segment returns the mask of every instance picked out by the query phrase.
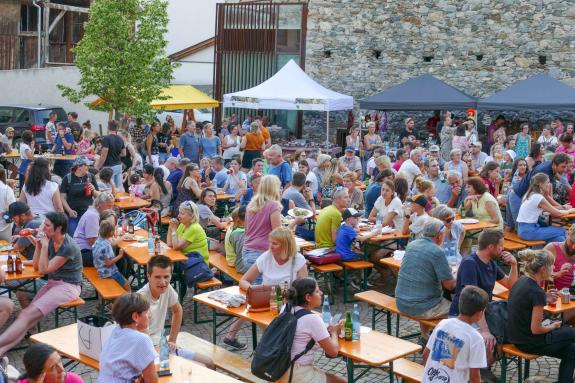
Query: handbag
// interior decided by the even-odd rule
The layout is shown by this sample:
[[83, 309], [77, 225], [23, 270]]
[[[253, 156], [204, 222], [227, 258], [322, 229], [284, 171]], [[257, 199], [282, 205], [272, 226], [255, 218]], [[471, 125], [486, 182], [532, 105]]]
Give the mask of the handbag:
[[201, 254], [197, 252], [191, 252], [186, 255], [188, 258], [183, 264], [183, 271], [185, 280], [188, 287], [193, 287], [196, 283], [208, 280], [214, 277], [213, 273], [204, 260]]
[[251, 285], [248, 289], [246, 295], [246, 300], [248, 307], [248, 312], [261, 312], [270, 310], [270, 299], [272, 290], [272, 286], [258, 285]]
[[336, 263], [341, 261], [341, 256], [332, 249], [328, 248], [321, 249], [316, 249], [309, 251], [305, 254], [306, 258], [311, 262], [315, 264], [320, 265], [331, 263]]

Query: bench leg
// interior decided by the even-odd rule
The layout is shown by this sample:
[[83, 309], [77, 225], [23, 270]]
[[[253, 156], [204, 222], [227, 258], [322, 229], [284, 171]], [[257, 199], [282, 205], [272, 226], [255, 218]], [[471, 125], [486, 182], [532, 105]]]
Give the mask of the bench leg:
[[253, 349], [255, 350], [257, 346], [257, 327], [255, 323], [253, 322], [251, 323], [252, 333], [252, 339]]
[[346, 267], [345, 266], [343, 271], [344, 273], [344, 295], [344, 304], [348, 303], [348, 295], [347, 297], [348, 292], [347, 288], [348, 284], [348, 271]]
[[387, 323], [387, 334], [390, 335], [391, 335], [392, 330], [391, 326], [391, 322], [392, 318], [391, 317], [392, 313], [390, 311], [386, 311]]
[[505, 353], [504, 353], [502, 358], [501, 361], [501, 366], [500, 383], [506, 383], [506, 379], [507, 365], [508, 365], [507, 361], [507, 357]]
[[524, 373], [524, 379], [527, 380], [525, 379], [529, 378], [530, 372], [530, 360], [526, 359], [528, 360], [525, 360]]
[[376, 309], [374, 305], [372, 308], [372, 319], [371, 317], [372, 330], [375, 330], [376, 320]]
[[354, 383], [354, 363], [352, 359], [350, 358], [346, 358], [347, 376], [347, 382], [350, 383]]
[[398, 337], [399, 337], [399, 328], [400, 320], [400, 316], [398, 313], [396, 316], [396, 323], [395, 336]]

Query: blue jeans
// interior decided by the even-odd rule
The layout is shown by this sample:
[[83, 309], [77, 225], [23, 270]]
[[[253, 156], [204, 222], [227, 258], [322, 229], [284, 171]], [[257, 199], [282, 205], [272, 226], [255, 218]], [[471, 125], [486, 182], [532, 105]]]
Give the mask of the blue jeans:
[[506, 221], [506, 225], [513, 230], [517, 230], [517, 226], [516, 222], [520, 206], [522, 200], [511, 188], [506, 195], [506, 218], [505, 216]]
[[113, 173], [112, 179], [116, 188], [120, 188], [121, 191], [122, 189], [122, 164], [118, 164], [110, 167], [112, 169]]
[[564, 242], [566, 238], [566, 233], [565, 229], [561, 227], [549, 226], [545, 227], [541, 226], [537, 223], [524, 223], [520, 222], [518, 225], [518, 233], [520, 238], [526, 240], [542, 240], [547, 243], [552, 242]]
[[81, 216], [79, 213], [78, 216], [76, 218], [68, 217], [68, 234], [73, 237], [74, 235], [74, 233], [78, 225]]
[[[243, 273], [247, 272], [252, 265], [254, 265], [257, 259], [264, 252], [258, 251], [254, 251], [243, 248], [242, 254], [243, 268], [242, 270], [237, 270], [238, 272]], [[260, 275], [251, 283], [257, 285], [262, 284], [262, 276]]]

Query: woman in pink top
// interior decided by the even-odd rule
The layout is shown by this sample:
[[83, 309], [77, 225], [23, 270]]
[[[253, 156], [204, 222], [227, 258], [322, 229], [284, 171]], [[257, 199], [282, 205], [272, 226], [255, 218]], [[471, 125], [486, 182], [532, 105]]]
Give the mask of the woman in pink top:
[[26, 370], [25, 377], [18, 381], [18, 383], [83, 383], [83, 379], [72, 372], [66, 372], [62, 364], [61, 358], [57, 351], [51, 346], [41, 343], [30, 345], [23, 357], [23, 363]]
[[573, 158], [571, 159], [575, 159], [575, 146], [573, 143], [573, 135], [568, 133], [563, 133], [559, 138], [560, 145], [556, 149], [555, 153], [564, 153], [568, 154]]
[[547, 244], [544, 249], [552, 253], [555, 257], [553, 275], [553, 279], [555, 286], [558, 290], [565, 288], [569, 288], [572, 284], [574, 279], [575, 247], [575, 242], [570, 238], [575, 236], [575, 227], [573, 227], [569, 230], [566, 242], [554, 242]]

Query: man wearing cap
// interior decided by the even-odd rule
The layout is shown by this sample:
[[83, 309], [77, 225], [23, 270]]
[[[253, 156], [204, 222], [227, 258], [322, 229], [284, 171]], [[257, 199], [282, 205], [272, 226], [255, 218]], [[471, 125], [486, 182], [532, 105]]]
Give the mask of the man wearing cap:
[[64, 176], [59, 189], [63, 207], [69, 218], [68, 225], [68, 232], [72, 237], [80, 219], [92, 203], [94, 197], [97, 197], [100, 193], [96, 178], [93, 174], [89, 173], [89, 166], [92, 162], [84, 157], [77, 157], [74, 161], [72, 167], [71, 172]]
[[421, 163], [421, 152], [419, 149], [415, 149], [410, 152], [410, 158], [402, 163], [397, 175], [406, 179], [408, 183], [410, 189], [413, 185], [415, 177], [422, 174], [420, 167]]
[[[441, 221], [435, 218], [428, 218], [423, 226], [421, 238], [412, 241], [407, 245], [398, 275], [395, 293], [398, 308], [401, 312], [419, 319], [447, 318], [451, 302], [443, 297], [443, 289], [450, 291], [455, 288], [456, 282], [442, 248], [445, 226]], [[427, 340], [429, 336], [429, 327], [420, 324], [422, 337]]]
[[14, 223], [12, 242], [14, 242], [13, 247], [15, 251], [19, 252], [29, 260], [31, 260], [34, 254], [35, 248], [34, 246], [27, 237], [21, 237], [17, 234], [23, 229], [38, 229], [44, 220], [41, 217], [33, 215], [28, 205], [23, 202], [17, 201], [10, 204], [7, 212], [4, 213], [3, 219]]
[[343, 172], [347, 171], [356, 172], [358, 179], [362, 179], [362, 166], [361, 161], [359, 157], [354, 154], [356, 150], [354, 146], [347, 146], [345, 150], [344, 156], [340, 157], [339, 162], [340, 166], [343, 168]]
[[429, 202], [421, 193], [412, 197], [410, 205], [404, 209], [404, 217], [402, 230], [403, 234], [412, 234], [415, 239], [420, 238], [423, 232], [423, 228], [425, 223], [429, 217], [425, 210], [425, 209]]
[[433, 159], [437, 160], [439, 165], [440, 169], [443, 169], [445, 164], [445, 160], [440, 156], [440, 149], [438, 145], [431, 145], [429, 150], [430, 156], [431, 157], [427, 160]]
[[487, 153], [482, 152], [482, 143], [479, 141], [475, 141], [471, 143], [471, 147], [470, 151], [471, 155], [471, 170], [478, 173], [488, 157]]

